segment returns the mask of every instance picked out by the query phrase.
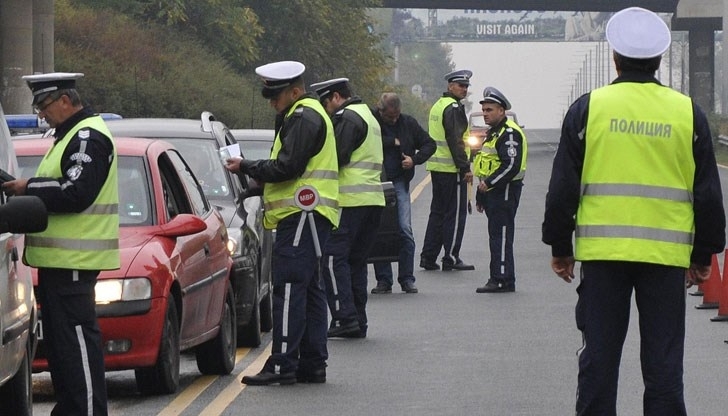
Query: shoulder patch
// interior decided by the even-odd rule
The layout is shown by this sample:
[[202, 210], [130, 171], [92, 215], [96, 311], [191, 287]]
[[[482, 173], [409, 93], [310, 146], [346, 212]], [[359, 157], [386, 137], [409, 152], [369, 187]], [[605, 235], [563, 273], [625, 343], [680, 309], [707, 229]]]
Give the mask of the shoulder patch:
[[512, 132], [515, 130], [511, 127], [509, 127], [505, 130], [508, 132]]
[[88, 154], [80, 152], [79, 152], [72, 154], [69, 158], [74, 161], [78, 164], [84, 163], [88, 163], [92, 162], [92, 159]]
[[90, 133], [89, 129], [81, 129], [83, 130], [79, 130], [77, 134], [80, 139], [87, 139], [90, 137]]
[[460, 105], [456, 102], [452, 104], [453, 109], [454, 108], [458, 108], [459, 106]]
[[293, 113], [296, 114], [302, 114], [304, 110], [305, 109], [301, 106], [299, 106], [299, 107], [295, 109]]

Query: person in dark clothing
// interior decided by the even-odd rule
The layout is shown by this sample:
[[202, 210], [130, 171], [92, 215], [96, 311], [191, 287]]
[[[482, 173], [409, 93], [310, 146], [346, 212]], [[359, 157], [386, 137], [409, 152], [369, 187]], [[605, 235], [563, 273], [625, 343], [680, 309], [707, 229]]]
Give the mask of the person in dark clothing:
[[44, 337], [48, 362], [57, 403], [51, 415], [106, 415], [108, 411], [102, 340], [95, 309], [95, 284], [100, 270], [112, 270], [120, 268], [117, 161], [115, 147], [110, 133], [101, 117], [82, 104], [74, 82], [84, 75], [79, 73], [48, 73], [23, 77], [33, 93], [33, 108], [54, 130], [54, 143], [41, 162], [34, 177], [5, 182], [1, 188], [9, 195], [35, 195], [41, 199], [50, 213], [46, 231], [25, 235], [24, 263], [38, 268], [37, 299], [42, 306]]
[[[395, 92], [382, 93], [376, 108], [371, 110], [381, 126], [384, 157], [384, 172], [387, 180], [392, 182], [397, 200], [397, 209], [401, 240], [398, 265], [398, 282], [405, 293], [417, 293], [418, 289], [415, 285], [414, 267], [415, 243], [411, 220], [410, 183], [414, 176], [415, 166], [423, 164], [434, 154], [436, 146], [434, 141], [412, 116], [401, 113], [401, 100]], [[391, 293], [393, 282], [393, 273], [391, 263], [385, 262], [375, 262], [374, 266], [377, 285], [370, 293], [374, 294]]]
[[546, 202], [542, 234], [542, 241], [552, 247], [551, 266], [556, 275], [570, 283], [575, 277], [575, 261], [581, 261], [580, 282], [577, 288], [576, 326], [582, 332], [584, 344], [578, 355], [579, 368], [576, 415], [616, 414], [618, 375], [623, 344], [628, 330], [633, 290], [639, 314], [641, 347], [641, 364], [644, 386], [644, 415], [686, 415], [683, 381], [686, 287], [706, 281], [710, 276], [712, 256], [725, 248], [725, 218], [720, 180], [706, 116], [691, 98], [660, 84], [654, 75], [671, 43], [670, 30], [660, 16], [646, 9], [631, 7], [616, 13], [607, 24], [606, 37], [614, 51], [613, 58], [618, 76], [611, 84], [591, 91], [574, 101], [564, 118], [559, 146], [555, 156]]
[[329, 309], [332, 315], [332, 321], [328, 333], [328, 337], [366, 338], [368, 323], [366, 312], [367, 294], [367, 258], [375, 241], [385, 202], [381, 181], [382, 159], [381, 130], [369, 107], [358, 97], [353, 95], [348, 78], [337, 78], [311, 85], [319, 96], [319, 100], [332, 118], [335, 133], [339, 171], [339, 195], [340, 217], [339, 227], [333, 231], [323, 250], [324, 273]]
[[445, 79], [448, 83], [448, 89], [430, 110], [429, 123], [429, 133], [436, 143], [436, 151], [427, 162], [427, 170], [431, 172], [432, 184], [432, 201], [421, 256], [420, 267], [429, 270], [436, 270], [440, 268], [435, 259], [443, 248], [442, 271], [459, 270], [474, 270], [474, 266], [463, 262], [459, 257], [465, 226], [467, 207], [467, 187], [472, 183], [473, 175], [471, 171], [469, 155], [465, 143], [468, 121], [462, 101], [466, 96], [470, 84], [469, 80], [473, 73], [468, 70], [457, 70], [445, 75]]
[[328, 314], [324, 284], [321, 274], [321, 248], [325, 245], [332, 228], [338, 226], [338, 168], [333, 126], [329, 117], [321, 105], [316, 94], [307, 92], [302, 75], [306, 67], [297, 61], [280, 61], [257, 67], [256, 72], [263, 80], [262, 94], [277, 112], [275, 129], [276, 135], [269, 160], [246, 160], [239, 157], [227, 159], [226, 168], [232, 172], [245, 173], [262, 185], [265, 208], [264, 227], [276, 230], [272, 264], [273, 294], [273, 319], [272, 352], [259, 374], [242, 377], [242, 383], [250, 385], [293, 384], [297, 382], [326, 383]]

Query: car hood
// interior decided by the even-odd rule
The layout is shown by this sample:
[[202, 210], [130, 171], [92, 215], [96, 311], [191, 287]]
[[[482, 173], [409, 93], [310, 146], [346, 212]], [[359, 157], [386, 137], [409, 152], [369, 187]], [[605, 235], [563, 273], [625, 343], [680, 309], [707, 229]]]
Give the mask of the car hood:
[[101, 278], [108, 277], [112, 277], [126, 276], [135, 259], [153, 237], [153, 235], [147, 227], [120, 227], [120, 233], [119, 244], [121, 263], [120, 269], [111, 271], [106, 273], [102, 272], [99, 277]]

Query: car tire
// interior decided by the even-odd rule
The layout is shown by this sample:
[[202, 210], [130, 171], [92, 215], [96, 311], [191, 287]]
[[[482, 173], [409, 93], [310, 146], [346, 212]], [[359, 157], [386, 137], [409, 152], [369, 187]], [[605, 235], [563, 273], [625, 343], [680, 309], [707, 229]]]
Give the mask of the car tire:
[[0, 386], [0, 403], [2, 403], [2, 410], [0, 410], [0, 414], [4, 415], [23, 416], [31, 416], [33, 413], [32, 372], [31, 368], [32, 360], [32, 341], [30, 335], [26, 344], [24, 357], [18, 370], [15, 375], [2, 386]]
[[196, 360], [199, 371], [203, 374], [216, 374], [221, 375], [230, 374], [235, 366], [236, 348], [236, 329], [235, 302], [232, 285], [228, 282], [220, 327], [217, 336], [196, 347]]
[[256, 294], [251, 313], [250, 319], [247, 324], [243, 325], [238, 328], [237, 340], [239, 346], [250, 347], [256, 347], [260, 346], [262, 340], [261, 331], [260, 308], [259, 303], [258, 287], [256, 284]]
[[178, 315], [176, 305], [172, 296], [169, 295], [163, 330], [160, 342], [160, 347], [157, 360], [154, 366], [150, 367], [135, 369], [135, 376], [137, 388], [142, 395], [147, 395], [170, 394], [176, 392], [179, 386], [180, 364], [180, 339]]

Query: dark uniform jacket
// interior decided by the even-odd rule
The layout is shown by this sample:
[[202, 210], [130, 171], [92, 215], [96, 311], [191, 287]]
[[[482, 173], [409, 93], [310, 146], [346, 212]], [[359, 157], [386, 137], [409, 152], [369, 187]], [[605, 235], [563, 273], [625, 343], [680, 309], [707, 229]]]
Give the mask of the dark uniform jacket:
[[[37, 196], [42, 199], [49, 212], [64, 213], [78, 213], [89, 207], [97, 197], [106, 180], [112, 162], [113, 146], [110, 138], [96, 130], [89, 128], [89, 138], [82, 139], [86, 142], [80, 170], [76, 168], [82, 140], [76, 134], [70, 141], [64, 152], [61, 170], [63, 174], [63, 178], [50, 178], [36, 177], [29, 179], [25, 194]], [[91, 108], [85, 107], [55, 128], [54, 136], [54, 146], [77, 124], [82, 120], [95, 115]], [[69, 177], [69, 172], [73, 172], [73, 177]]]
[[445, 132], [447, 142], [455, 165], [461, 174], [470, 172], [470, 161], [465, 149], [465, 143], [463, 139], [463, 135], [468, 128], [468, 119], [465, 110], [465, 106], [461, 103], [459, 99], [449, 92], [445, 92], [442, 97], [451, 97], [458, 102], [447, 106], [443, 112], [442, 121]]
[[[326, 137], [326, 123], [319, 113], [309, 107], [301, 106], [302, 111], [296, 111], [285, 121], [284, 117], [290, 110], [290, 106], [276, 116], [275, 134], [280, 134], [281, 140], [281, 147], [276, 159], [250, 160], [245, 159], [241, 161], [241, 171], [260, 182], [281, 182], [296, 178], [303, 174], [310, 159], [322, 150]], [[313, 93], [307, 93], [299, 99], [310, 98], [318, 100], [318, 96]]]
[[358, 97], [351, 97], [344, 102], [335, 112], [332, 117], [336, 142], [337, 156], [339, 167], [349, 164], [351, 156], [354, 150], [358, 149], [368, 136], [368, 126], [361, 116], [354, 111], [345, 108], [351, 104], [359, 104], [363, 101]]
[[[512, 133], [505, 130], [501, 131], [508, 120], [507, 116], [498, 124], [490, 128], [486, 141], [494, 140], [498, 140], [495, 145], [495, 149], [501, 162], [500, 166], [485, 179], [488, 188], [503, 188], [520, 172], [523, 159], [526, 155], [524, 153], [523, 137], [519, 131], [513, 129]], [[508, 143], [511, 139], [517, 143], [516, 147]]]
[[[564, 119], [559, 146], [553, 163], [554, 167], [546, 201], [545, 219], [542, 228], [542, 241], [552, 246], [552, 255], [556, 257], [573, 256], [572, 234], [575, 229], [575, 219], [580, 197], [580, 183], [588, 135], [586, 128], [590, 93], [586, 93], [572, 104]], [[693, 101], [693, 153], [696, 167], [693, 194], [694, 198], [695, 230], [691, 262], [700, 265], [710, 265], [712, 254], [723, 250], [725, 246], [725, 217], [722, 201], [722, 191], [714, 154], [711, 134], [706, 116]], [[644, 73], [625, 72], [613, 82], [647, 82], [660, 83], [654, 77]]]
[[[401, 113], [394, 125], [384, 123], [377, 108], [372, 108], [372, 112], [381, 125], [384, 157], [384, 169], [387, 180], [403, 180], [409, 182], [414, 177], [415, 169], [402, 169], [402, 154], [411, 157], [415, 165], [420, 165], [427, 161], [434, 153], [436, 149], [435, 141], [429, 135], [420, 125], [414, 117]], [[395, 145], [395, 138], [399, 140], [399, 146]]]

